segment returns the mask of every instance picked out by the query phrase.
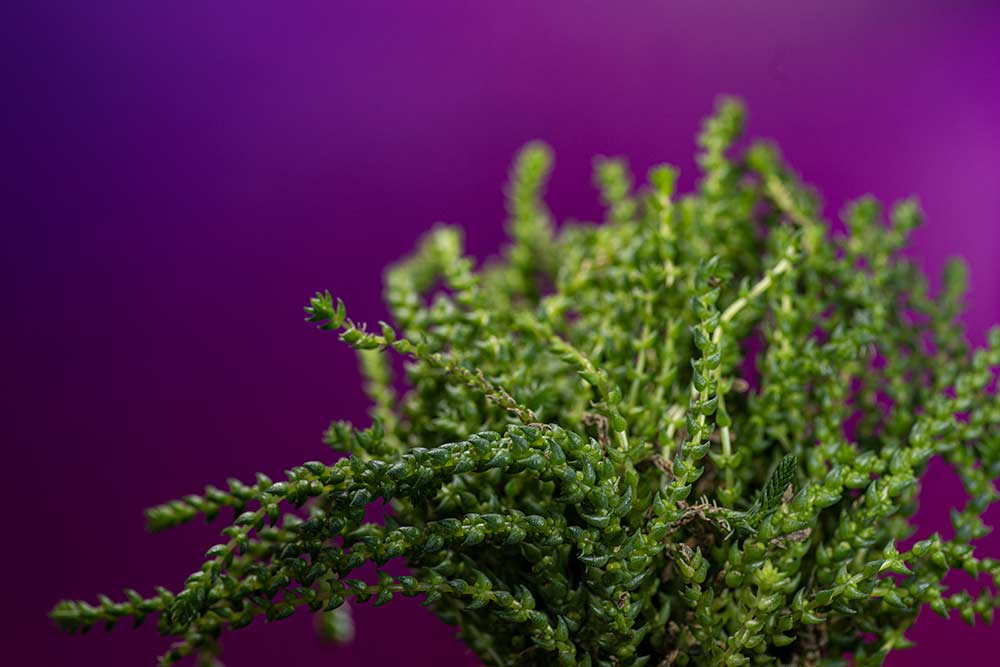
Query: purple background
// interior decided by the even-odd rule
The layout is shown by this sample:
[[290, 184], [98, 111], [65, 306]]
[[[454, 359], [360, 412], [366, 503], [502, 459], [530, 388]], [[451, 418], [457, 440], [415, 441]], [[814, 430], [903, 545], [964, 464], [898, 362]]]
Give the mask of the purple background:
[[[380, 272], [437, 219], [464, 225], [471, 251], [481, 257], [498, 248], [502, 232], [501, 185], [513, 152], [529, 138], [544, 138], [558, 151], [549, 201], [559, 218], [593, 216], [598, 210], [590, 181], [590, 158], [597, 153], [626, 154], [639, 172], [664, 159], [682, 167], [684, 190], [693, 184], [693, 135], [718, 93], [737, 93], [749, 102], [751, 134], [775, 137], [793, 164], [825, 193], [829, 213], [865, 191], [889, 200], [917, 192], [929, 217], [910, 252], [931, 272], [956, 253], [971, 263], [970, 338], [979, 343], [1000, 309], [1000, 10], [991, 2], [593, 3], [390, 3], [130, 2], [28, 3], [3, 9], [3, 223], [3, 408], [5, 542], [2, 626], [7, 664], [149, 664], [165, 645], [152, 627], [68, 639], [51, 628], [44, 615], [57, 598], [181, 583], [222, 525], [197, 525], [153, 537], [144, 533], [141, 508], [235, 476], [245, 479], [326, 455], [318, 437], [330, 418], [364, 419], [364, 404], [351, 351], [302, 322], [302, 305], [316, 289], [331, 288], [363, 320], [382, 318]], [[321, 646], [304, 616], [267, 628], [261, 623], [229, 639], [224, 657], [230, 665], [473, 665], [474, 659], [430, 613], [408, 600], [383, 609], [359, 608], [357, 644], [345, 650]], [[995, 664], [987, 652], [1000, 633], [926, 615], [909, 634], [921, 644], [892, 658], [891, 664]], [[937, 465], [919, 517], [921, 535], [947, 527], [947, 507], [962, 498], [960, 486]], [[1000, 541], [990, 538], [982, 549], [1000, 557]]]

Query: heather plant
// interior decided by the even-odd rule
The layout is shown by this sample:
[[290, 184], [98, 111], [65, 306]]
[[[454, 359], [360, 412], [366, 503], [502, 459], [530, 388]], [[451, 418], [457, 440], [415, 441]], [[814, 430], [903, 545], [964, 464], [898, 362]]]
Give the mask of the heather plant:
[[[412, 255], [386, 272], [384, 292], [393, 320], [370, 330], [348, 318], [344, 304], [324, 291], [310, 300], [307, 319], [357, 349], [372, 407], [370, 426], [334, 422], [323, 438], [340, 460], [305, 462], [275, 481], [261, 473], [251, 485], [233, 481], [146, 511], [151, 531], [234, 511], [235, 519], [180, 589], [59, 603], [51, 614], [68, 631], [156, 616], [161, 634], [177, 639], [160, 661], [167, 666], [189, 655], [213, 664], [221, 635], [262, 618], [272, 622], [308, 609], [333, 638], [350, 635], [348, 604], [386, 604], [397, 596], [419, 596], [488, 665], [636, 667], [640, 665], [878, 665], [891, 650], [910, 646], [904, 634], [925, 605], [938, 614], [990, 620], [996, 601], [988, 584], [977, 596], [942, 583], [953, 570], [1000, 580], [1000, 561], [975, 555], [974, 541], [989, 532], [980, 515], [998, 498], [992, 481], [1000, 475], [1000, 405], [994, 383], [1000, 360], [1000, 328], [991, 331], [987, 348], [970, 351], [957, 320], [966, 279], [961, 263], [950, 263], [933, 297], [921, 270], [899, 253], [921, 216], [915, 201], [898, 203], [887, 217], [870, 197], [847, 206], [842, 229], [823, 221], [817, 195], [798, 181], [771, 144], [757, 142], [733, 156], [744, 118], [739, 103], [725, 99], [697, 138], [702, 178], [693, 194], [675, 197], [676, 169], [658, 165], [638, 191], [623, 161], [598, 159], [595, 180], [608, 213], [601, 224], [555, 224], [541, 197], [552, 162], [548, 148], [531, 143], [517, 156], [507, 191], [509, 245], [480, 269], [464, 254], [460, 229], [437, 226]], [[969, 494], [965, 505], [952, 510], [952, 534], [909, 540], [922, 474], [935, 455], [951, 466]], [[406, 357], [404, 394], [391, 375], [393, 353]], [[392, 577], [382, 567], [403, 558], [410, 574]], [[372, 504], [390, 507], [381, 522], [365, 520]], [[378, 574], [364, 579], [355, 572], [373, 562]]]

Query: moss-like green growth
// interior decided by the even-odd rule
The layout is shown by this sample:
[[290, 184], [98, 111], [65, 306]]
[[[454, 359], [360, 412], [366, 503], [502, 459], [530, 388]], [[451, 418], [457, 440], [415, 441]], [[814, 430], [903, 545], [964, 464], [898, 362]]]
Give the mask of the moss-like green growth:
[[[956, 320], [965, 283], [960, 266], [946, 272], [944, 288], [932, 298], [920, 270], [898, 254], [921, 217], [913, 201], [895, 205], [885, 225], [877, 202], [865, 198], [845, 210], [846, 234], [835, 234], [821, 218], [818, 202], [767, 144], [756, 143], [735, 159], [729, 152], [743, 125], [742, 107], [728, 99], [705, 125], [698, 142], [703, 177], [695, 194], [675, 198], [675, 169], [657, 166], [637, 192], [622, 161], [598, 161], [595, 178], [608, 211], [604, 224], [567, 224], [556, 230], [541, 197], [552, 160], [544, 145], [528, 145], [515, 162], [508, 194], [510, 245], [480, 271], [463, 252], [460, 230], [442, 227], [426, 235], [415, 254], [386, 273], [386, 296], [394, 321], [371, 331], [347, 318], [344, 305], [325, 292], [312, 299], [307, 318], [360, 351], [373, 422], [365, 430], [335, 422], [324, 436], [330, 448], [350, 455], [333, 463], [307, 462], [276, 483], [261, 474], [254, 484], [215, 488], [148, 510], [149, 525], [158, 531], [232, 507], [237, 515], [199, 569], [175, 593], [162, 588], [148, 599], [128, 590], [123, 601], [61, 602], [51, 615], [69, 631], [156, 614], [162, 634], [177, 638], [162, 664], [194, 654], [210, 665], [222, 634], [264, 617], [270, 622], [309, 609], [334, 638], [352, 634], [344, 605], [419, 595], [490, 666], [793, 665], [880, 664], [890, 650], [909, 645], [904, 634], [924, 604], [939, 614], [991, 618], [992, 594], [949, 593], [941, 580], [955, 568], [1000, 579], [1000, 562], [975, 556], [972, 543], [988, 531], [980, 516], [998, 496], [992, 482], [1000, 473], [1000, 402], [992, 385], [1000, 358], [1000, 330], [991, 331], [989, 347], [971, 353]], [[952, 540], [935, 534], [903, 550], [926, 462], [939, 455], [958, 473], [971, 498], [954, 512]], [[369, 561], [380, 565], [404, 558], [412, 575], [363, 581], [351, 573]], [[406, 394], [397, 397], [386, 355], [407, 355]], [[365, 522], [367, 505], [392, 503], [384, 524]]]

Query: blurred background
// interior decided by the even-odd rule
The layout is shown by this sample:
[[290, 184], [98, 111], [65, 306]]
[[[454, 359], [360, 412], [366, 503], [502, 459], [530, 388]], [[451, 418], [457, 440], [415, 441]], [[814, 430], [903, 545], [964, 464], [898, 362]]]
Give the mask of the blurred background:
[[[949, 255], [963, 255], [972, 267], [967, 332], [977, 344], [1000, 315], [1000, 3], [993, 2], [375, 2], [7, 2], [3, 7], [2, 241], [4, 506], [3, 661], [10, 665], [150, 665], [166, 645], [151, 626], [71, 638], [54, 631], [44, 615], [57, 599], [181, 584], [223, 525], [197, 525], [154, 536], [145, 534], [141, 509], [234, 476], [248, 481], [257, 470], [274, 475], [305, 460], [328, 457], [319, 437], [331, 418], [366, 419], [353, 352], [301, 321], [308, 295], [329, 287], [362, 321], [382, 318], [381, 272], [437, 220], [463, 225], [471, 252], [482, 259], [502, 241], [502, 183], [515, 149], [533, 137], [549, 141], [558, 155], [548, 201], [558, 218], [593, 218], [599, 211], [589, 172], [594, 154], [626, 155], [640, 177], [653, 162], [669, 161], [682, 169], [682, 190], [694, 185], [694, 134], [719, 93], [738, 94], [749, 104], [749, 134], [774, 138], [799, 172], [824, 193], [828, 215], [835, 216], [847, 200], [869, 192], [887, 201], [917, 193], [928, 216], [909, 252], [935, 276]], [[321, 645], [307, 616], [241, 631], [224, 644], [227, 665], [476, 665], [452, 631], [411, 600], [378, 609], [357, 608], [357, 641], [346, 649]], [[927, 615], [908, 634], [919, 646], [891, 657], [889, 665], [991, 665], [999, 631]], [[917, 520], [921, 534], [948, 529], [947, 508], [962, 498], [961, 487], [942, 466], [934, 465]], [[986, 538], [982, 552], [1000, 557], [1000, 540]]]

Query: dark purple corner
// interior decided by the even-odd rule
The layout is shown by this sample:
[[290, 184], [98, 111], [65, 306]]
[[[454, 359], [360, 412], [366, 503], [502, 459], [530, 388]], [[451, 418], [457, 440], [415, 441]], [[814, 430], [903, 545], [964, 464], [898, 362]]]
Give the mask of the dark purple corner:
[[[685, 190], [693, 185], [693, 135], [719, 92], [741, 94], [750, 106], [750, 133], [773, 137], [804, 177], [823, 191], [831, 215], [848, 199], [869, 192], [887, 200], [918, 193], [928, 216], [910, 253], [935, 274], [951, 254], [963, 255], [972, 267], [967, 330], [976, 343], [1000, 316], [1000, 9], [992, 2], [651, 2], [629, 3], [317, 2], [292, 8], [271, 2], [28, 2], [3, 19], [3, 230], [2, 253], [5, 504], [3, 615], [5, 664], [74, 665], [149, 665], [164, 646], [152, 627], [69, 639], [51, 628], [44, 614], [58, 598], [182, 583], [220, 527], [193, 526], [153, 537], [144, 533], [141, 508], [235, 476], [245, 479], [326, 455], [318, 437], [330, 418], [365, 418], [352, 352], [301, 321], [307, 296], [329, 287], [363, 320], [382, 318], [380, 272], [436, 220], [463, 224], [471, 251], [482, 258], [501, 242], [502, 182], [513, 151], [532, 137], [550, 141], [558, 155], [550, 202], [559, 217], [588, 217], [598, 212], [588, 170], [593, 154], [623, 154], [640, 173], [659, 160], [680, 165]], [[323, 647], [304, 618], [253, 628], [228, 640], [224, 658], [229, 665], [475, 665], [475, 660], [430, 613], [409, 601], [379, 609], [357, 608], [358, 640], [349, 648]], [[989, 665], [1000, 631], [924, 616], [909, 634], [920, 646], [892, 658], [890, 665]], [[963, 498], [960, 486], [941, 466], [933, 468], [918, 519], [921, 534], [948, 529], [947, 507]], [[986, 538], [982, 551], [1000, 557], [1000, 540]]]

